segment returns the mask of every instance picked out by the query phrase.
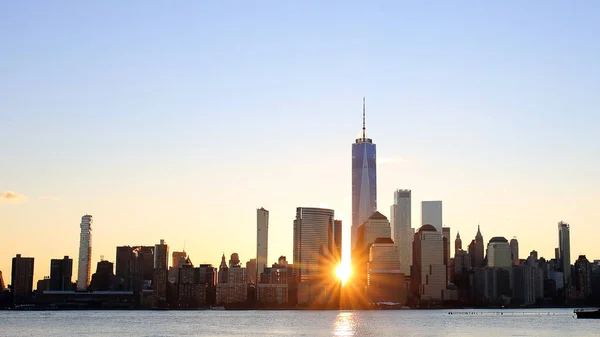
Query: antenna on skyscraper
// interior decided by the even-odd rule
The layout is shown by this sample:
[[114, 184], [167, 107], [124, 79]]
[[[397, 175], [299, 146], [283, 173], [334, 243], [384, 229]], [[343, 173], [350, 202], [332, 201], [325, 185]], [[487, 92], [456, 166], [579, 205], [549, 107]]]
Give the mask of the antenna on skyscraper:
[[365, 115], [366, 111], [365, 104], [365, 98], [363, 95], [363, 121], [362, 134], [362, 138], [363, 140], [366, 139], [366, 130]]

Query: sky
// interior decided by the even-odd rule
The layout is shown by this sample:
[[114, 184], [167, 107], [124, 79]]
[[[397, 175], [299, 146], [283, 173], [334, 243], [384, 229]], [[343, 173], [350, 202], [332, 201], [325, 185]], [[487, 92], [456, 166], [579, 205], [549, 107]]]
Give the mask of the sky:
[[461, 1], [414, 2], [300, 1], [188, 1], [4, 2], [0, 4], [0, 269], [8, 283], [13, 255], [35, 256], [35, 281], [49, 274], [49, 260], [67, 255], [77, 259], [81, 215], [94, 215], [92, 272], [101, 257], [114, 262], [117, 245], [153, 245], [165, 238], [172, 251], [186, 249], [193, 263], [219, 263], [221, 255], [237, 252], [244, 263], [256, 255], [256, 208], [264, 207], [270, 211], [269, 264], [282, 254], [292, 260], [292, 230], [296, 206], [331, 207], [344, 224], [344, 242], [349, 242], [351, 211], [351, 146], [361, 129], [362, 97], [367, 97], [367, 134], [378, 146], [378, 210], [388, 216], [395, 188], [412, 189], [412, 226], [419, 228], [421, 200], [443, 200], [444, 225], [461, 234], [464, 247], [474, 236], [479, 222], [486, 243], [492, 236], [518, 237], [522, 259], [533, 249], [550, 259], [558, 242], [557, 223], [562, 220], [571, 224], [571, 258], [585, 253], [589, 259], [600, 259], [596, 236], [600, 215], [597, 209], [600, 199], [600, 106], [600, 3], [591, 0], [574, 2], [554, 1], [501, 2]]

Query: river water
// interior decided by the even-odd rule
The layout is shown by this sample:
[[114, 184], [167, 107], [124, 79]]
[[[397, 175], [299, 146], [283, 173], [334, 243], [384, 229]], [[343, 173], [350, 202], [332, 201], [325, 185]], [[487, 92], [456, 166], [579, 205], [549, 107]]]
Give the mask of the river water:
[[574, 318], [572, 309], [541, 309], [537, 310], [411, 310], [377, 311], [219, 311], [215, 310], [193, 311], [0, 311], [0, 336], [215, 336], [495, 336], [600, 336], [600, 320], [578, 320]]

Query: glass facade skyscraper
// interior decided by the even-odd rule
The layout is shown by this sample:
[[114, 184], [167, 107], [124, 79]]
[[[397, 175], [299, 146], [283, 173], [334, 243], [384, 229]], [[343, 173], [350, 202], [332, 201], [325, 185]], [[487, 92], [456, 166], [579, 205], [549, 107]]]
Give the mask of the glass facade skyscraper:
[[363, 97], [363, 125], [361, 138], [358, 138], [352, 146], [352, 229], [351, 237], [352, 243], [352, 249], [356, 248], [357, 232], [358, 227], [368, 220], [371, 215], [377, 211], [376, 160], [376, 146], [370, 138], [366, 138], [365, 115], [365, 103]]

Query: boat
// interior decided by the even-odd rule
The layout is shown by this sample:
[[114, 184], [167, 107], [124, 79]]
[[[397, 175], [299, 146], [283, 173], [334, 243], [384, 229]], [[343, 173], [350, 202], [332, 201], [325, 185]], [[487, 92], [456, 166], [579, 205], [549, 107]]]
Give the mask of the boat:
[[596, 308], [598, 309], [576, 309], [575, 308], [574, 313], [578, 319], [600, 319], [600, 309]]

